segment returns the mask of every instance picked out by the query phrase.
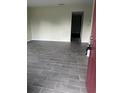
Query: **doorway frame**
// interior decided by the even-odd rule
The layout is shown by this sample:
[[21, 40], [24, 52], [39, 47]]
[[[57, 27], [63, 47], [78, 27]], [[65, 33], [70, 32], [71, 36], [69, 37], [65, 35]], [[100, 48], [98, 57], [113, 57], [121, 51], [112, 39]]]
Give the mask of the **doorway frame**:
[[72, 30], [72, 19], [73, 13], [82, 14], [81, 27], [80, 36], [80, 40], [82, 43], [82, 36], [83, 30], [84, 24], [83, 26], [84, 20], [84, 11], [72, 11], [71, 16], [71, 29], [70, 38], [70, 42], [72, 42], [72, 36], [71, 38]]

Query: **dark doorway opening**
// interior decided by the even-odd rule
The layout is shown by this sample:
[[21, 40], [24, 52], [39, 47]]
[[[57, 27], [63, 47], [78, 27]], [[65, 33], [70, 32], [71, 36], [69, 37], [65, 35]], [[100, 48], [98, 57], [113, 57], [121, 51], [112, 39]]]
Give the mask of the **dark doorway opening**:
[[74, 12], [72, 13], [72, 17], [71, 30], [71, 41], [74, 42], [72, 41], [76, 42], [74, 41], [78, 42], [81, 42], [81, 32], [83, 20], [83, 12]]

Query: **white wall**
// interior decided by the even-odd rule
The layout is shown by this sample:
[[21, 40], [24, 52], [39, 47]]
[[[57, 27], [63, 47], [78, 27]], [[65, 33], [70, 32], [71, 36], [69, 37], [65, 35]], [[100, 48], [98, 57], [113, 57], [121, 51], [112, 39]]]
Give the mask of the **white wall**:
[[31, 38], [32, 33], [31, 35], [30, 23], [28, 21], [27, 26], [27, 41], [28, 41], [32, 40], [32, 36]]
[[27, 11], [27, 41], [33, 40], [32, 39], [31, 26], [30, 20], [31, 22], [30, 17], [29, 11]]
[[63, 41], [70, 42], [71, 30], [71, 22], [72, 12], [79, 11], [83, 11], [84, 13], [84, 17], [82, 33], [81, 36], [83, 37], [81, 38], [82, 42], [89, 42], [89, 40], [91, 29], [91, 16], [92, 6], [61, 6], [61, 7], [56, 6], [54, 7], [42, 7], [28, 8], [29, 12], [28, 15], [30, 18], [30, 28], [32, 35], [32, 40], [37, 40], [54, 41]]

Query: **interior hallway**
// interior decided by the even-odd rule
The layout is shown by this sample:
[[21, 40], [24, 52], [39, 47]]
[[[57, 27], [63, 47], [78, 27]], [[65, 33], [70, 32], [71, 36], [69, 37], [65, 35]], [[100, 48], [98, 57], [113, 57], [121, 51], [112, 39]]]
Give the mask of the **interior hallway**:
[[73, 43], [58, 42], [40, 41], [32, 41], [28, 43], [27, 53], [28, 57], [27, 71], [28, 73], [27, 79], [28, 81], [28, 88], [27, 93], [87, 93], [86, 91], [85, 82], [87, 67], [87, 58], [85, 55], [85, 49], [87, 46], [87, 44], [82, 44], [73, 42]]

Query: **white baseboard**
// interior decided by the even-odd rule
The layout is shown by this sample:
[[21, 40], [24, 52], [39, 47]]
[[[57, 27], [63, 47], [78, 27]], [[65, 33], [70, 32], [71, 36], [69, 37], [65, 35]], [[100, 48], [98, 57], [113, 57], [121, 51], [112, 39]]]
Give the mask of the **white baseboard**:
[[30, 42], [32, 40], [27, 40], [27, 42]]
[[46, 41], [57, 42], [72, 42], [70, 41], [65, 41], [63, 40], [64, 41], [60, 40], [56, 41], [58, 40], [44, 40], [34, 39], [30, 40], [33, 41]]

